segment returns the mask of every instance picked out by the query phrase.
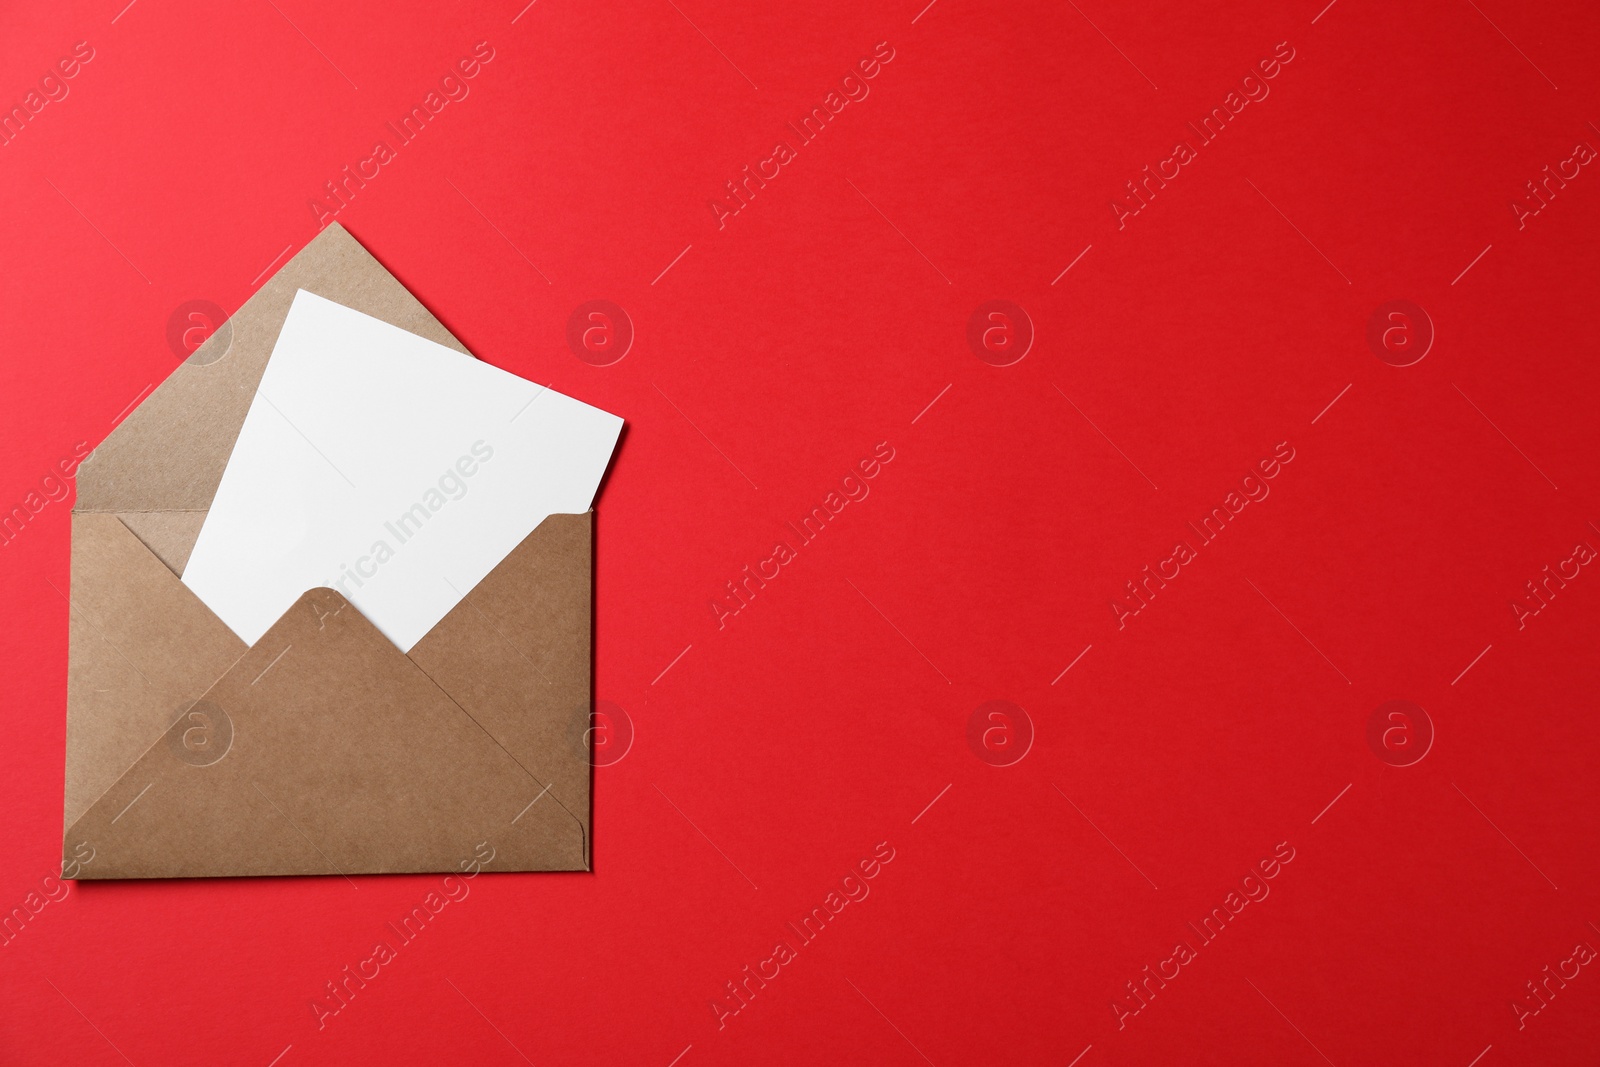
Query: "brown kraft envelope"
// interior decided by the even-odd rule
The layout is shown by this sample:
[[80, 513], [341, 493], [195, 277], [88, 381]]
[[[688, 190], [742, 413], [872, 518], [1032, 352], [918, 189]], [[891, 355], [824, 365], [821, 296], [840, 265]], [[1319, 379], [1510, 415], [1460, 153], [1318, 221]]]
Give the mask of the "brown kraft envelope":
[[496, 871], [589, 870], [592, 513], [548, 517], [406, 655], [336, 591], [308, 589], [255, 645], [247, 648], [180, 580], [294, 295], [301, 288], [466, 353], [461, 343], [339, 225], [333, 223], [278, 271], [218, 332], [131, 413], [80, 467], [72, 524], [64, 853], [85, 879], [458, 871], [488, 842]]

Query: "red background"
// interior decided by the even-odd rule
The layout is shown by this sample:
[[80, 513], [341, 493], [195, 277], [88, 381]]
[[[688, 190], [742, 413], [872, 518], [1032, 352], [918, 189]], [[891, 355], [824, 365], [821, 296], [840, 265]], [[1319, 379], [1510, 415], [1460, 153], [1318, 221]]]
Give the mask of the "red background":
[[[17, 504], [78, 441], [99, 442], [127, 406], [174, 367], [167, 317], [191, 298], [237, 309], [271, 268], [317, 231], [310, 200], [481, 40], [495, 58], [337, 217], [480, 357], [624, 416], [630, 428], [598, 505], [596, 696], [624, 708], [637, 734], [623, 759], [598, 769], [592, 875], [487, 875], [320, 1030], [309, 1002], [438, 882], [414, 876], [75, 885], [0, 951], [0, 1061], [19, 1064], [612, 1063], [1442, 1064], [1592, 1064], [1600, 1047], [1600, 977], [1586, 968], [1520, 1029], [1511, 1003], [1582, 942], [1600, 946], [1596, 691], [1600, 580], [1585, 570], [1520, 631], [1509, 601], [1582, 540], [1600, 547], [1593, 323], [1600, 179], [1586, 168], [1521, 229], [1509, 204], [1595, 130], [1600, 11], [1561, 1], [1114, 3], [713, 5], [697, 0], [482, 5], [96, 2], [14, 5], [0, 18], [0, 98], [18, 99], [81, 39], [95, 57], [1, 154], [0, 504]], [[56, 869], [60, 837], [67, 602], [69, 504], [51, 503], [1, 553], [0, 907], [12, 909]], [[895, 50], [870, 89], [721, 229], [707, 203], [883, 40]], [[1284, 440], [1296, 459], [1124, 629], [1108, 604]], [[881, 441], [896, 458], [722, 630], [709, 603]], [[722, 1027], [711, 1002], [882, 841], [895, 851], [870, 888]], [[1109, 202], [1284, 41], [1295, 59], [1122, 230]], [[1112, 1002], [1283, 841], [1296, 856], [1211, 946], [1120, 1028]], [[597, 297], [624, 307], [638, 335], [622, 362], [596, 368], [568, 349], [567, 316]], [[1390, 367], [1367, 344], [1368, 317], [1397, 298], [1425, 308], [1437, 336], [1420, 364]], [[989, 366], [966, 343], [968, 317], [994, 298], [1022, 305], [1037, 337], [1020, 363]], [[1397, 768], [1367, 743], [1368, 717], [1394, 698], [1424, 707], [1437, 737], [1422, 761]], [[1035, 741], [1010, 767], [968, 746], [968, 719], [991, 699], [1025, 708]]]

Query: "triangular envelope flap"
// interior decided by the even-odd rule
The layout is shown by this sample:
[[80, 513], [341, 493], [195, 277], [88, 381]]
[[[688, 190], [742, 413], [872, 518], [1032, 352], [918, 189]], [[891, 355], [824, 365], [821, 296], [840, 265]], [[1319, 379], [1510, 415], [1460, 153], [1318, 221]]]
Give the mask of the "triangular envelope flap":
[[66, 834], [67, 849], [86, 842], [96, 855], [81, 877], [111, 878], [281, 874], [353, 874], [454, 870], [485, 840], [497, 850], [501, 870], [586, 870], [584, 829], [566, 809], [542, 797], [546, 787], [336, 591], [310, 590], [75, 823]]
[[246, 646], [113, 514], [75, 513], [72, 518], [65, 822], [69, 826], [145, 751], [178, 714], [246, 651]]
[[202, 511], [141, 511], [115, 513], [125, 526], [176, 575], [181, 576], [196, 543], [207, 513]]
[[592, 567], [592, 513], [550, 515], [411, 650], [408, 656], [536, 775], [550, 784], [553, 796], [588, 827], [590, 800], [590, 749], [587, 733], [590, 722]]
[[211, 503], [296, 291], [301, 288], [465, 353], [466, 348], [339, 224], [330, 224], [264, 284], [191, 358], [178, 366], [93, 452], [77, 471], [77, 511], [206, 511]]

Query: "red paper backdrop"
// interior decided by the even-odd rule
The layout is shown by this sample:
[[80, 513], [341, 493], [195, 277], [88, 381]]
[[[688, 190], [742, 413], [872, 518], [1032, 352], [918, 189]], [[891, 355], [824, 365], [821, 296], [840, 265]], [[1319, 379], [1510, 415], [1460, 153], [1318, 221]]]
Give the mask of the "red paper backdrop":
[[[83, 41], [72, 79], [47, 81], [1, 152], [0, 505], [25, 504], [57, 461], [98, 440], [176, 362], [169, 322], [192, 299], [233, 310], [332, 213], [482, 358], [625, 416], [630, 428], [598, 505], [596, 696], [620, 709], [596, 779], [593, 875], [487, 875], [333, 1014], [311, 1006], [439, 881], [425, 877], [58, 885], [70, 502], [50, 500], [0, 552], [3, 604], [0, 908], [41, 905], [0, 950], [0, 1059], [9, 1064], [617, 1063], [1436, 1064], [1593, 1064], [1600, 1044], [1600, 975], [1581, 963], [1600, 942], [1596, 693], [1600, 582], [1573, 554], [1600, 544], [1593, 325], [1600, 177], [1593, 170], [1600, 11], [1568, 1], [1113, 3], [711, 5], [699, 0], [489, 5], [97, 2], [15, 5], [0, 18], [0, 99], [19, 103]], [[569, 316], [590, 299], [623, 308], [635, 336], [622, 360], [596, 367], [568, 345]], [[491, 57], [409, 144], [388, 130], [479, 44]], [[784, 540], [795, 555], [734, 614], [710, 605]], [[395, 153], [340, 205], [324, 191], [383, 139]], [[786, 528], [843, 487], [856, 494], [809, 544]], [[1174, 576], [1132, 615], [1111, 606], [1148, 567]], [[838, 112], [809, 144], [790, 127], [835, 93]], [[1256, 494], [1209, 544], [1186, 525]], [[856, 895], [806, 944], [786, 924], [847, 898]], [[842, 481], [874, 449], [893, 455], [868, 482]], [[772, 177], [715, 210], [745, 166]], [[875, 850], [894, 856], [868, 880], [841, 881]], [[1214, 942], [1190, 929], [1218, 907], [1230, 919]], [[1207, 143], [1193, 128], [1217, 107], [1227, 125]], [[841, 80], [877, 50], [872, 79]], [[1414, 710], [1369, 726], [1396, 699]]]

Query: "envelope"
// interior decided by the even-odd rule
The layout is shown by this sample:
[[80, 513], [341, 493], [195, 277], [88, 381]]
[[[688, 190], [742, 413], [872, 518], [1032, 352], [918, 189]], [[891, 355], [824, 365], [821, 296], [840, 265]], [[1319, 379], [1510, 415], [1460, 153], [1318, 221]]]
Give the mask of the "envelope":
[[592, 513], [548, 517], [405, 655], [334, 589], [310, 588], [249, 648], [179, 580], [296, 290], [301, 288], [466, 353], [460, 342], [338, 224], [331, 224], [275, 274], [217, 333], [132, 412], [80, 466], [72, 522], [64, 855], [84, 879], [447, 872], [467, 869], [488, 843], [496, 872], [590, 869]]

